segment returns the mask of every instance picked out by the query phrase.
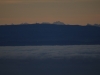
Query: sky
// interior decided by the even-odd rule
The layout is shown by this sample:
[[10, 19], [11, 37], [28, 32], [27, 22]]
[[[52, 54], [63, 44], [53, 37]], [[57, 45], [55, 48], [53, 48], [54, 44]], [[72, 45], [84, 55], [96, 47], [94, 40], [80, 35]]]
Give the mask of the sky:
[[38, 22], [39, 23], [44, 22], [48, 22], [52, 23], [56, 21], [60, 21], [65, 23], [66, 24], [78, 24], [85, 25], [89, 23], [90, 24], [100, 24], [100, 0], [0, 0], [0, 25], [5, 24], [10, 24], [14, 23], [12, 24], [28, 23], [34, 23]]

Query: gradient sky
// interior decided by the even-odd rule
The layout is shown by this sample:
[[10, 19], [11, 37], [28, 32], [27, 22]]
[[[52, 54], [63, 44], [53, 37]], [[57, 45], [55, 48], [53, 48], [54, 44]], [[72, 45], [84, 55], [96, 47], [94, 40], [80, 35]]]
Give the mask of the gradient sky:
[[66, 24], [79, 24], [84, 25], [88, 23], [93, 24], [98, 23], [96, 24], [100, 24], [100, 0], [0, 0], [0, 24], [12, 24], [12, 23], [16, 24], [28, 22], [26, 23], [33, 23], [40, 22], [38, 23], [45, 22], [49, 22], [51, 23], [55, 21], [60, 21], [65, 23]]

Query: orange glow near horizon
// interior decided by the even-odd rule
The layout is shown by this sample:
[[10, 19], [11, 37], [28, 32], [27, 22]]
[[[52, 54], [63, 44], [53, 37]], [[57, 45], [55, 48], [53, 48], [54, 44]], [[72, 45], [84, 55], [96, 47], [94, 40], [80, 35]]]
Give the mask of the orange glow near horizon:
[[68, 1], [64, 0], [33, 0], [35, 1], [29, 0], [30, 1], [22, 0], [1, 0], [0, 3], [0, 25], [3, 24], [12, 24], [12, 23], [16, 24], [25, 23], [25, 22], [29, 23], [33, 23], [40, 22], [38, 23], [45, 22], [49, 22], [51, 23], [56, 21], [60, 21], [65, 23], [66, 24], [77, 24], [86, 25], [88, 23], [93, 24], [98, 23], [96, 24], [100, 24], [100, 11], [99, 9], [100, 5], [100, 1], [98, 0], [66, 0]]

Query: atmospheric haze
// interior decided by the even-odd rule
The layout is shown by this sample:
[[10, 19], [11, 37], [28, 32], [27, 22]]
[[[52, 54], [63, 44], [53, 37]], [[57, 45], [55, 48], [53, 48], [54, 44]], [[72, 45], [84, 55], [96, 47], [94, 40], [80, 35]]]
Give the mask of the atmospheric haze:
[[1, 0], [0, 3], [0, 25], [3, 24], [8, 24], [15, 23], [13, 24], [25, 23], [25, 22], [29, 23], [33, 23], [40, 22], [38, 23], [45, 22], [49, 22], [51, 23], [57, 21], [61, 21], [65, 23], [66, 24], [77, 24], [86, 25], [88, 23], [93, 24], [98, 23], [96, 24], [100, 24], [100, 11], [99, 9], [100, 5], [100, 1], [98, 0], [33, 0], [35, 1], [31, 0], [27, 0], [29, 1], [23, 0]]

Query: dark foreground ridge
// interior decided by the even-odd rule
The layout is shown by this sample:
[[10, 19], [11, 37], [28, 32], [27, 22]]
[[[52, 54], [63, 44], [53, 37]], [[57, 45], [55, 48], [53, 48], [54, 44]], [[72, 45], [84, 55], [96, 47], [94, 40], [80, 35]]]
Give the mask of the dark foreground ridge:
[[100, 27], [92, 26], [87, 26], [71, 25], [62, 25], [46, 24], [28, 24], [26, 25], [18, 25], [0, 26], [0, 46], [16, 46], [31, 45], [75, 45], [90, 44], [100, 44]]

